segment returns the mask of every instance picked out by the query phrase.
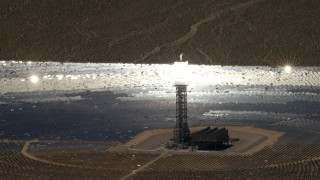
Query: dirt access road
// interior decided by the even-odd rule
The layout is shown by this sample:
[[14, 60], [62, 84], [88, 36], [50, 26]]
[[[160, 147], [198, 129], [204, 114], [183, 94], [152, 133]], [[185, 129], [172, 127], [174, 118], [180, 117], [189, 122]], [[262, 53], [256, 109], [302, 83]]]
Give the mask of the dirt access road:
[[218, 18], [222, 15], [226, 13], [229, 13], [233, 11], [241, 9], [245, 10], [258, 3], [265, 1], [266, 0], [251, 0], [253, 1], [249, 1], [224, 9], [220, 10], [214, 13], [210, 14], [205, 18], [190, 26], [190, 31], [182, 37], [174, 41], [155, 47], [152, 51], [148, 52], [143, 56], [140, 58], [135, 60], [134, 63], [138, 63], [144, 61], [149, 57], [156, 54], [157, 53], [163, 48], [171, 47], [180, 45], [184, 43], [196, 35], [197, 32], [199, 27], [205, 23], [212, 21]]

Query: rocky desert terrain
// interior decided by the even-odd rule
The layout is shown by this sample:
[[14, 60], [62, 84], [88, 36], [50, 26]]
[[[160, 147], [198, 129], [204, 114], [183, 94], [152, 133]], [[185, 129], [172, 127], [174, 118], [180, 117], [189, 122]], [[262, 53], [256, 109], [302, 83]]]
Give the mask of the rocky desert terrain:
[[167, 0], [163, 1], [155, 0], [108, 0], [104, 1], [92, 0], [45, 0], [41, 1], [31, 0], [1, 0], [0, 5], [0, 20], [1, 24], [0, 37], [0, 59], [7, 60], [75, 62], [113, 62], [136, 63], [170, 63], [178, 59], [179, 53], [184, 53], [184, 58], [193, 64], [236, 65], [257, 65], [276, 66], [288, 63], [293, 65], [306, 66], [318, 66], [320, 53], [320, 10], [320, 2], [316, 0], [198, 0]]

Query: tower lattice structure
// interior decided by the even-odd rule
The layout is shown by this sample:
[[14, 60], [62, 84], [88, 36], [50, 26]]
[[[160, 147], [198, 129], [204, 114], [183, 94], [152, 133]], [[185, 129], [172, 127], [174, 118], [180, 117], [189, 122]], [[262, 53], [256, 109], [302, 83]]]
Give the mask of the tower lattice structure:
[[173, 134], [173, 140], [175, 143], [184, 144], [190, 140], [190, 131], [187, 122], [187, 85], [175, 85], [176, 87], [176, 123]]

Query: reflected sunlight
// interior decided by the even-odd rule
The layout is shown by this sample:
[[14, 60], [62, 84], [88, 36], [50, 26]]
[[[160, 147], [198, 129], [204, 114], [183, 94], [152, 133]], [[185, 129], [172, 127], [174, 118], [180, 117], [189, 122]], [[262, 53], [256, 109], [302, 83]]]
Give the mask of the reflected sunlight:
[[292, 66], [290, 65], [285, 65], [284, 67], [284, 71], [287, 73], [291, 73], [292, 69]]
[[58, 80], [62, 80], [64, 76], [65, 75], [56, 75], [56, 76]]
[[36, 83], [40, 82], [39, 81], [39, 77], [35, 75], [31, 75], [33, 76], [30, 76], [30, 81], [35, 84]]

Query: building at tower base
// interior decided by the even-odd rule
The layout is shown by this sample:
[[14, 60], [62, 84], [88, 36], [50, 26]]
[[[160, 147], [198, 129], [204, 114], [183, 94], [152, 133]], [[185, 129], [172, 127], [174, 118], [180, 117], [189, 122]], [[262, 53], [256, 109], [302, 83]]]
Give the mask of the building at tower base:
[[221, 150], [227, 148], [229, 145], [229, 139], [228, 130], [225, 128], [213, 128], [207, 127], [205, 128], [195, 132], [190, 135], [190, 146], [200, 150]]

